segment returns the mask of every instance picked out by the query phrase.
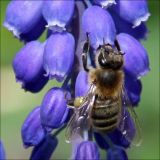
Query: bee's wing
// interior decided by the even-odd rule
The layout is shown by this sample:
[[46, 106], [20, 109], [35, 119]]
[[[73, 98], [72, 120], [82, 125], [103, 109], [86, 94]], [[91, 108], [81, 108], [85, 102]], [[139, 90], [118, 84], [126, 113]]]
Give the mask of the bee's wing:
[[122, 133], [127, 140], [132, 144], [136, 146], [139, 146], [141, 144], [142, 140], [142, 136], [140, 124], [136, 113], [134, 110], [134, 109], [130, 102], [126, 91], [124, 87], [123, 86], [122, 95], [122, 117], [121, 122], [119, 127]]
[[75, 108], [74, 111], [74, 112], [67, 126], [66, 131], [66, 142], [70, 142], [77, 138], [84, 138], [84, 133], [90, 129], [90, 113], [94, 103], [95, 97], [95, 86], [93, 85], [91, 85], [89, 90], [87, 94], [84, 99], [83, 103], [82, 104], [79, 108]]

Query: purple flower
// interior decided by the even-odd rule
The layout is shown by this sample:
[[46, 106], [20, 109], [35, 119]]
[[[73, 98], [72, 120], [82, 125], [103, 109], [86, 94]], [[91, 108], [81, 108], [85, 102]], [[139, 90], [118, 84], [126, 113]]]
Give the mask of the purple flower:
[[45, 135], [44, 129], [42, 128], [40, 116], [40, 107], [36, 107], [36, 109], [35, 107], [27, 117], [24, 122], [21, 129], [21, 133], [24, 146], [25, 147], [36, 146], [41, 142]]
[[[41, 12], [43, 4], [43, 1], [26, 1], [28, 0], [20, 1], [14, 0], [9, 3], [9, 4], [6, 11], [6, 16], [5, 20], [4, 25], [8, 30], [13, 32], [14, 36], [18, 37], [16, 38], [23, 38], [27, 40], [31, 40], [31, 39], [38, 38], [41, 34], [45, 28], [44, 27], [45, 23], [43, 22], [41, 25], [40, 21], [43, 21]], [[32, 34], [36, 34], [34, 36], [30, 33], [28, 33], [32, 31]], [[37, 29], [37, 27], [38, 23], [39, 25]], [[30, 34], [30, 38], [28, 37]], [[32, 29], [35, 28], [34, 30]], [[21, 36], [22, 33], [22, 37]], [[34, 33], [35, 32], [37, 33]], [[32, 35], [32, 38], [31, 37]]]
[[64, 32], [62, 33], [55, 33], [50, 36], [46, 43], [45, 48], [43, 60], [44, 68], [47, 74], [50, 78], [54, 78], [59, 81], [62, 81], [66, 75], [67, 75], [71, 68], [73, 64], [74, 56], [75, 42], [73, 37], [70, 33]]
[[92, 6], [88, 8], [87, 8], [83, 14], [82, 19], [82, 26], [85, 32], [88, 33], [89, 33], [89, 37], [91, 45], [93, 48], [97, 49], [99, 45], [103, 44], [103, 40], [107, 43], [113, 44], [115, 39], [116, 33], [115, 26], [112, 18], [110, 14], [105, 10], [100, 7], [96, 6]]
[[115, 146], [111, 148], [107, 151], [107, 160], [128, 160], [128, 159], [127, 155], [125, 151], [122, 147]]
[[21, 83], [23, 89], [24, 89], [27, 91], [33, 92], [37, 92], [41, 90], [48, 81], [48, 77], [44, 76], [43, 61], [44, 44], [39, 43], [41, 42], [36, 41], [32, 41], [32, 42], [27, 43], [16, 55], [13, 61], [13, 67], [15, 74], [16, 80]]
[[44, 160], [48, 160], [50, 159], [52, 154], [56, 148], [58, 144], [58, 142], [57, 138], [54, 137], [50, 135], [47, 135], [39, 145], [34, 147], [34, 149], [32, 151], [31, 155], [30, 160], [39, 160], [43, 159]]
[[6, 158], [4, 147], [2, 142], [0, 140], [0, 160], [5, 160]]
[[117, 36], [117, 38], [119, 43], [122, 51], [125, 53], [124, 58], [124, 69], [128, 72], [133, 76], [136, 78], [140, 78], [140, 77], [145, 75], [150, 70], [149, 67], [149, 59], [147, 53], [147, 52], [143, 46], [141, 45], [139, 41], [138, 41], [134, 38], [128, 34], [122, 33]]
[[48, 131], [50, 131], [55, 128], [59, 128], [65, 121], [67, 117], [69, 109], [67, 107], [65, 96], [65, 94], [63, 90], [59, 88], [53, 88], [49, 90], [44, 97], [41, 106], [41, 119], [43, 127]]
[[121, 17], [125, 20], [133, 24], [133, 27], [137, 27], [138, 26], [143, 22], [147, 21], [149, 16], [150, 16], [150, 13], [148, 11], [147, 1], [145, 0], [140, 0], [142, 1], [137, 0], [131, 1], [118, 0], [117, 3], [117, 5], [114, 5], [114, 11]]
[[84, 141], [80, 143], [77, 147], [77, 148], [74, 158], [76, 160], [83, 160], [81, 159], [86, 160], [99, 160], [100, 158], [100, 156], [99, 151], [97, 146], [94, 142], [90, 141]]
[[52, 0], [54, 1], [46, 1], [43, 6], [43, 15], [46, 20], [48, 24], [47, 27], [51, 28], [49, 29], [54, 29], [54, 27], [59, 27], [63, 29], [66, 27], [66, 26], [70, 21], [73, 15], [74, 11], [74, 0], [65, 1], [65, 0], [64, 1], [60, 0], [61, 1]]

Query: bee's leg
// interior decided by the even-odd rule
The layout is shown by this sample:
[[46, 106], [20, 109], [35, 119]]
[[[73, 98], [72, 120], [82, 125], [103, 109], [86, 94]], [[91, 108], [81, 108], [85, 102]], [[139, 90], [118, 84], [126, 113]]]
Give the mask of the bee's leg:
[[73, 109], [78, 108], [81, 106], [81, 102], [82, 103], [80, 98], [73, 98], [69, 100], [67, 100], [67, 105], [68, 107]]
[[87, 72], [89, 72], [89, 68], [87, 64], [87, 59], [90, 48], [89, 39], [88, 34], [90, 33], [87, 33], [87, 39], [83, 46], [82, 59], [84, 70]]
[[124, 55], [125, 53], [121, 51], [121, 50], [118, 40], [116, 39], [114, 43], [116, 47], [119, 52], [119, 54]]
[[69, 100], [67, 100], [67, 106], [70, 108], [79, 108], [84, 102], [84, 97], [75, 97], [77, 98], [73, 98]]

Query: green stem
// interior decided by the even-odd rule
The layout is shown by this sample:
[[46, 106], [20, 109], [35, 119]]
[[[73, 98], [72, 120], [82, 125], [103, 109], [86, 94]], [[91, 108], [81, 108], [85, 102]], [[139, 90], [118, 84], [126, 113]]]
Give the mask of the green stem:
[[60, 132], [66, 128], [67, 124], [64, 124], [61, 128], [57, 129], [52, 135], [54, 137], [56, 137]]

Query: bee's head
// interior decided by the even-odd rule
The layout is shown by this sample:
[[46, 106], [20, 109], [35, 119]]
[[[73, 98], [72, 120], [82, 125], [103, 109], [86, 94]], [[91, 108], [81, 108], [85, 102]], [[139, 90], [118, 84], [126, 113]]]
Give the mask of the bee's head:
[[98, 64], [101, 68], [108, 69], [112, 69], [116, 70], [121, 69], [121, 68], [123, 65], [123, 55], [122, 53], [118, 51], [113, 49], [110, 45], [107, 44], [107, 45], [100, 46], [98, 49], [98, 54], [97, 61], [98, 59]]

